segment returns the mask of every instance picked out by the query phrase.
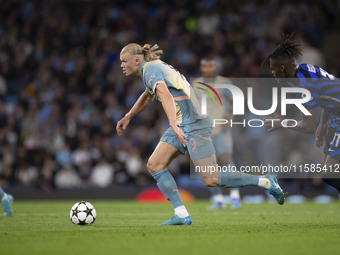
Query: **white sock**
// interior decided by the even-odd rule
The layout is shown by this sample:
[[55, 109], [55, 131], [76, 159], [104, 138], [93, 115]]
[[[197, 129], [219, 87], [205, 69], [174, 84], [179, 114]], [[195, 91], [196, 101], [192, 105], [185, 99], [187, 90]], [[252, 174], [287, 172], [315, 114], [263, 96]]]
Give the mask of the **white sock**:
[[174, 209], [175, 211], [175, 215], [177, 215], [182, 218], [184, 218], [188, 216], [189, 216], [189, 214], [184, 205], [180, 206], [179, 206]]
[[223, 203], [224, 201], [224, 196], [222, 194], [218, 194], [218, 195], [213, 196], [213, 201], [219, 203]]
[[270, 181], [266, 178], [266, 177], [263, 176], [259, 177], [259, 179], [258, 186], [261, 187], [266, 188], [264, 189], [269, 189], [271, 185]]
[[240, 197], [239, 189], [232, 188], [231, 190], [230, 188], [230, 197], [233, 198], [239, 199]]
[[6, 192], [5, 194], [1, 200], [1, 202], [7, 199], [8, 198]]

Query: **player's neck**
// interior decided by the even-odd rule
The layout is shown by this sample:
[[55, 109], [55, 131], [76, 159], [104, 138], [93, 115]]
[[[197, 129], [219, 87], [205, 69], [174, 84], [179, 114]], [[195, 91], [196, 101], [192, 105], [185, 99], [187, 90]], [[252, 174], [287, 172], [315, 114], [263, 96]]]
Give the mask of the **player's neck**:
[[297, 68], [295, 67], [290, 69], [288, 74], [289, 76], [289, 78], [294, 78], [296, 74]]
[[297, 68], [298, 70], [298, 66], [295, 62], [291, 64], [286, 66], [286, 71], [289, 79], [290, 78], [294, 78], [296, 74]]

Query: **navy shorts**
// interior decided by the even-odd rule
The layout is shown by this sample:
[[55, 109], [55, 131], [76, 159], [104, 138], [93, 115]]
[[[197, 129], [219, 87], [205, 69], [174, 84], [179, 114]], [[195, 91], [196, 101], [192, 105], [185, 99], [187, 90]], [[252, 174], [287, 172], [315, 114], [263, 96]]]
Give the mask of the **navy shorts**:
[[324, 152], [331, 157], [338, 161], [340, 161], [340, 145], [339, 147], [340, 139], [340, 131], [339, 129], [335, 129], [330, 127], [328, 130], [326, 138], [326, 144]]

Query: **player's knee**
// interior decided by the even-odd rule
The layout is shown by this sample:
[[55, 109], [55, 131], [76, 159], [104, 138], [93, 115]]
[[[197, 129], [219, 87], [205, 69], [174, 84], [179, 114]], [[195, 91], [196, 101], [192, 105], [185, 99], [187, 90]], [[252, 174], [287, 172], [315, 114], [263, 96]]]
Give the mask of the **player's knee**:
[[151, 159], [149, 159], [147, 163], [147, 168], [148, 170], [151, 174], [161, 170], [163, 170], [158, 168], [160, 168], [158, 163]]
[[205, 178], [207, 179], [203, 179], [203, 182], [209, 187], [215, 187], [219, 186], [219, 183], [218, 178]]

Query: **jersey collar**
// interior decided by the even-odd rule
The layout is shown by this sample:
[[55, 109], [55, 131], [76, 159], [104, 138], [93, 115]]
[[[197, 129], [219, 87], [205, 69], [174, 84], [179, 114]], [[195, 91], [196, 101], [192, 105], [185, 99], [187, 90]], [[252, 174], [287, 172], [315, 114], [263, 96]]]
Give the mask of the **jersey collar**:
[[140, 74], [142, 78], [143, 76], [143, 66], [147, 63], [145, 62], [147, 61], [143, 60], [140, 65]]
[[296, 71], [295, 69], [293, 78], [296, 78], [298, 73], [300, 70], [300, 65], [296, 65]]

